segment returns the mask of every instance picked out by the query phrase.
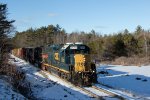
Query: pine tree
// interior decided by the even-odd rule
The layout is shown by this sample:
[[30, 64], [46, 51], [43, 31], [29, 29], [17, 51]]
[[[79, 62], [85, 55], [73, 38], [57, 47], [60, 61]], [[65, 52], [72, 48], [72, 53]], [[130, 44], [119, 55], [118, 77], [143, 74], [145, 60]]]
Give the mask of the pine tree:
[[6, 57], [5, 56], [8, 51], [8, 46], [9, 48], [8, 44], [9, 46], [8, 42], [9, 38], [8, 40], [8, 34], [12, 31], [13, 27], [12, 22], [13, 24], [14, 20], [9, 21], [7, 18], [7, 5], [5, 4], [0, 4], [0, 64], [2, 64], [5, 60]]

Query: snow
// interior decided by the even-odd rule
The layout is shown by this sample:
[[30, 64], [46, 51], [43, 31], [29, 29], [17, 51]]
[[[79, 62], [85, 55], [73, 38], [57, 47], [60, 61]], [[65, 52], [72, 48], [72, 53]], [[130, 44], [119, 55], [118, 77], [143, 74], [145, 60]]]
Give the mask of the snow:
[[[110, 87], [114, 90], [117, 90], [114, 92], [122, 93], [134, 98], [135, 99], [150, 99], [150, 66], [139, 66], [141, 67], [135, 66], [130, 66], [112, 65], [101, 65], [97, 68], [98, 78], [98, 82], [103, 84], [108, 87]], [[102, 72], [104, 73], [101, 73]]]
[[[108, 91], [112, 92], [121, 96], [127, 99], [132, 100], [139, 99], [137, 100], [150, 99], [150, 73], [150, 66], [143, 66], [139, 67], [135, 66], [131, 66], [111, 65], [101, 65], [97, 67], [98, 78], [98, 82], [102, 84], [95, 84], [98, 88], [103, 88]], [[92, 100], [96, 98], [92, 98], [90, 94], [86, 93], [82, 90], [67, 82], [47, 72], [43, 71], [24, 61], [16, 57], [12, 56], [15, 60], [15, 61], [11, 59], [9, 63], [16, 65], [18, 70], [22, 71], [26, 73], [26, 76], [25, 81], [29, 83], [29, 87], [31, 88], [31, 95], [35, 98], [33, 99], [48, 100], [52, 100], [50, 99], [59, 100]], [[118, 100], [118, 98], [112, 97], [111, 96], [107, 94], [94, 89], [90, 87], [85, 87], [85, 89], [89, 90], [98, 95], [102, 97], [106, 100]], [[1, 80], [0, 83], [1, 85]]]
[[7, 78], [9, 77], [3, 76], [1, 74], [0, 79], [0, 100], [25, 100], [25, 97], [15, 91], [14, 90], [11, 85], [12, 84], [10, 84], [6, 81], [6, 77]]

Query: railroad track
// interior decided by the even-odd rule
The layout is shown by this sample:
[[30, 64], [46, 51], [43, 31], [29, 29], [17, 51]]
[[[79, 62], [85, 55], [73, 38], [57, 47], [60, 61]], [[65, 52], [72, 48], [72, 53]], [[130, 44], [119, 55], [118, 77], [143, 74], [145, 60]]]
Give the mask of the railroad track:
[[[123, 93], [119, 93], [118, 91], [117, 93], [113, 92], [112, 87], [106, 85], [101, 83], [96, 84], [96, 86], [93, 86], [99, 89], [101, 89], [107, 92], [112, 93], [114, 94], [114, 97], [120, 98], [121, 100], [135, 100], [136, 99], [136, 100], [148, 100], [147, 98], [144, 97], [136, 96], [135, 94], [130, 94], [129, 92], [123, 91]], [[106, 89], [103, 89], [101, 86], [103, 86], [109, 89], [109, 91], [106, 90]], [[126, 93], [126, 94], [123, 94], [123, 93]], [[129, 95], [127, 95], [128, 93]], [[121, 94], [122, 96], [120, 96]], [[101, 85], [99, 86], [99, 85]], [[98, 86], [98, 87], [97, 86]], [[118, 93], [118, 94], [117, 93]], [[111, 94], [110, 95], [111, 95]]]
[[111, 92], [101, 88], [96, 86], [92, 86], [92, 88], [94, 88], [105, 93], [106, 93], [115, 98], [118, 98], [120, 100], [125, 100], [125, 98], [121, 97], [121, 96]]
[[[87, 94], [92, 98], [94, 98], [98, 100], [105, 100], [102, 95], [97, 94], [99, 93], [93, 93], [95, 92], [90, 90], [93, 89], [97, 90], [95, 91], [103, 92], [105, 95], [106, 93], [109, 98], [115, 98], [119, 100], [126, 100], [124, 98], [120, 96], [108, 91], [98, 87], [94, 86], [87, 88], [89, 87], [82, 87], [76, 86], [73, 84], [64, 79], [61, 78], [56, 75], [53, 74], [51, 74], [55, 76], [68, 84], [73, 86], [81, 90]], [[46, 71], [40, 71], [40, 75], [41, 74], [48, 79], [49, 79], [48, 75], [46, 74], [50, 74], [52, 73], [50, 73]]]
[[114, 97], [115, 96], [117, 95], [111, 92], [109, 92], [105, 90], [95, 86], [92, 86], [92, 88], [96, 89], [103, 92], [108, 94]]
[[95, 98], [99, 100], [103, 100], [103, 97], [96, 94], [84, 88], [78, 86], [74, 86], [85, 92], [89, 95], [90, 95], [91, 98]]

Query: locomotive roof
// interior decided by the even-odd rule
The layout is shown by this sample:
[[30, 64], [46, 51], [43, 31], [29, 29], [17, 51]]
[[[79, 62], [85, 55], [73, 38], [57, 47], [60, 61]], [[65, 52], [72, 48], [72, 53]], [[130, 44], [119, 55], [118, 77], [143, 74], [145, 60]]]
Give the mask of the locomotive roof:
[[67, 48], [67, 46], [68, 48], [70, 44], [65, 44], [61, 49], [63, 50]]
[[88, 49], [89, 47], [84, 44], [79, 44], [81, 43], [77, 44], [65, 44], [61, 49], [62, 51], [68, 48], [68, 47], [81, 46], [86, 46]]
[[23, 47], [28, 49], [32, 48], [31, 49], [35, 47]]

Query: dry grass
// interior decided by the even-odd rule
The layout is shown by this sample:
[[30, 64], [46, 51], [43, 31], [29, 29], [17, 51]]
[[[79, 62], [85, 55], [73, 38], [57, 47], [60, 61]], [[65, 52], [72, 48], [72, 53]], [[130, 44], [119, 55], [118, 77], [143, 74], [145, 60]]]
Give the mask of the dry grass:
[[116, 61], [112, 61], [111, 64], [123, 65], [127, 65], [131, 66], [132, 65], [139, 66], [146, 65], [150, 65], [150, 59], [145, 57], [134, 56], [132, 57], [120, 57], [116, 59], [114, 60]]

